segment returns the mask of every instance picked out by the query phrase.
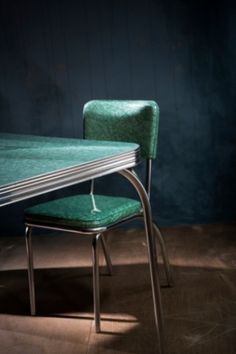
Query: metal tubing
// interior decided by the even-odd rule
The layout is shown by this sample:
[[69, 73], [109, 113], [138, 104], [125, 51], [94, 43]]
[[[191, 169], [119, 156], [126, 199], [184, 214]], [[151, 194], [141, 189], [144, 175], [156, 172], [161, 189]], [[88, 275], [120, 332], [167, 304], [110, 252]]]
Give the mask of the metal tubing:
[[[172, 285], [173, 287], [174, 282], [173, 278], [169, 261], [168, 255], [163, 237], [159, 229], [155, 223], [153, 221], [153, 225], [154, 231], [157, 241], [159, 241], [164, 265], [165, 269], [166, 276], [167, 280], [167, 285], [171, 287]], [[143, 214], [139, 216], [136, 217], [144, 218]]]
[[173, 279], [172, 274], [166, 249], [164, 240], [162, 235], [159, 229], [155, 223], [153, 221], [153, 228], [156, 236], [157, 236], [161, 249], [163, 260], [165, 270], [168, 286], [173, 286]]
[[108, 271], [108, 274], [111, 275], [112, 275], [112, 264], [108, 249], [107, 245], [104, 235], [105, 234], [101, 234], [100, 240], [101, 238], [101, 243], [104, 255], [105, 258]]
[[99, 276], [99, 262], [98, 247], [98, 243], [101, 234], [97, 234], [93, 239], [92, 244], [92, 248], [93, 268], [93, 292], [94, 306], [95, 326], [96, 333], [100, 333], [100, 297]]
[[153, 235], [153, 230], [151, 209], [149, 199], [146, 191], [142, 184], [139, 180], [130, 170], [125, 170], [118, 172], [122, 175], [129, 180], [136, 190], [140, 198], [143, 208], [146, 235], [147, 241], [149, 262], [151, 281], [154, 310], [154, 315], [158, 340], [158, 344], [159, 354], [164, 354], [164, 342], [163, 319], [163, 312], [161, 300], [160, 283], [158, 274], [157, 269], [157, 259], [156, 246]]
[[35, 298], [35, 290], [34, 277], [33, 258], [32, 246], [31, 239], [31, 234], [32, 228], [27, 226], [25, 230], [25, 235], [26, 245], [27, 255], [28, 275], [29, 290], [30, 302], [30, 308], [31, 314], [33, 317], [36, 313]]

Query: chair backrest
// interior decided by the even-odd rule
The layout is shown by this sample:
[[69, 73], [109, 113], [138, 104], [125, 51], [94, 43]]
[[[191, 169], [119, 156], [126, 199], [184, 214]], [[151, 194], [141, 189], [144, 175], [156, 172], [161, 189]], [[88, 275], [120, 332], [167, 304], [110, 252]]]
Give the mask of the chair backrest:
[[147, 169], [146, 186], [149, 193], [150, 193], [151, 174], [151, 160], [156, 157], [159, 121], [159, 108], [156, 102], [147, 100], [93, 100], [86, 103], [83, 110], [84, 122], [84, 138], [87, 139], [98, 140], [134, 142], [140, 145], [141, 156], [149, 161], [149, 165]]
[[85, 104], [83, 113], [84, 115], [84, 136], [86, 139], [101, 140], [108, 140], [131, 142], [137, 143], [140, 145], [142, 158], [153, 159], [156, 157], [159, 117], [159, 107], [154, 101], [120, 100], [93, 100]]

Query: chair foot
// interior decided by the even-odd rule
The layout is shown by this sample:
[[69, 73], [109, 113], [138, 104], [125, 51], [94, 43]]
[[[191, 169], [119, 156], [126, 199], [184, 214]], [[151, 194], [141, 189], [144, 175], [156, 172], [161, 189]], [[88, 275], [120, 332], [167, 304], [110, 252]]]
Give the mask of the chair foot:
[[100, 324], [96, 324], [95, 322], [95, 331], [97, 334], [101, 333], [101, 331]]
[[170, 287], [172, 287], [174, 283], [169, 261], [166, 248], [163, 237], [159, 229], [155, 223], [153, 223], [153, 227], [154, 233], [156, 236], [159, 242], [161, 249], [164, 265], [166, 277], [167, 279], [167, 285]]

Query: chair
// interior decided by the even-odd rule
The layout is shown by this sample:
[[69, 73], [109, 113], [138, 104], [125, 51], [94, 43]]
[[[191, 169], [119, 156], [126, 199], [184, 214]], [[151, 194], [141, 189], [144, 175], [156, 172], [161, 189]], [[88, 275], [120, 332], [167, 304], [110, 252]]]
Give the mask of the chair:
[[[25, 211], [26, 241], [28, 260], [28, 274], [29, 280], [31, 315], [36, 314], [35, 301], [34, 279], [33, 266], [33, 255], [31, 241], [31, 233], [33, 228], [44, 228], [72, 232], [78, 234], [92, 235], [93, 281], [94, 311], [96, 332], [100, 332], [100, 301], [99, 278], [98, 249], [98, 242], [101, 242], [109, 274], [112, 270], [112, 266], [104, 235], [105, 232], [125, 221], [139, 217], [143, 217], [142, 207], [140, 201], [134, 199], [114, 196], [94, 195], [94, 181], [91, 181], [91, 189], [90, 194], [78, 195], [63, 198], [33, 206]], [[156, 156], [157, 141], [159, 117], [159, 109], [157, 104], [153, 101], [98, 100], [94, 100], [85, 104], [83, 113], [84, 117], [84, 139], [136, 142], [140, 145], [142, 157], [147, 160], [146, 187], [148, 196], [150, 196], [151, 184], [151, 175], [152, 161]], [[168, 285], [170, 285], [172, 280], [167, 256], [163, 239], [161, 234], [157, 226], [153, 224], [154, 233], [159, 241], [161, 248]]]

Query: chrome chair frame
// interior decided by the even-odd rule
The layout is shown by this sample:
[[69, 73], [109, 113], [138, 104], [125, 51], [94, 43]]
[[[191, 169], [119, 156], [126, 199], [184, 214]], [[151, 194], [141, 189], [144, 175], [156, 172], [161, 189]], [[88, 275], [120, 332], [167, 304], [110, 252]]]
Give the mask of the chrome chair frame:
[[83, 230], [70, 227], [46, 223], [38, 223], [25, 222], [26, 228], [25, 234], [27, 254], [29, 288], [30, 300], [30, 305], [31, 315], [36, 315], [35, 290], [33, 256], [31, 237], [32, 228], [44, 228], [54, 230], [76, 233], [93, 236], [92, 243], [93, 277], [93, 296], [94, 306], [95, 328], [97, 333], [101, 331], [100, 318], [100, 297], [99, 274], [99, 265], [98, 242], [100, 241], [101, 243], [109, 275], [112, 275], [112, 265], [105, 239], [103, 234], [107, 231], [116, 227], [122, 223], [138, 218], [142, 217], [144, 220], [147, 243], [151, 280], [154, 309], [154, 314], [157, 332], [160, 353], [164, 353], [163, 324], [163, 313], [161, 301], [159, 276], [157, 270], [157, 260], [156, 243], [154, 238], [154, 234], [159, 242], [163, 260], [168, 286], [172, 286], [172, 276], [168, 258], [163, 238], [159, 229], [156, 224], [152, 222], [152, 217], [150, 205], [151, 177], [152, 165], [151, 160], [147, 160], [146, 179], [146, 189], [144, 187], [133, 169], [120, 171], [118, 173], [125, 177], [131, 183], [138, 193], [142, 205], [142, 209], [139, 214], [136, 214], [126, 219], [111, 225], [104, 227]]

